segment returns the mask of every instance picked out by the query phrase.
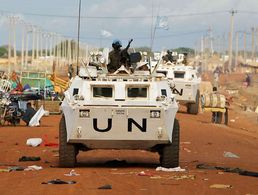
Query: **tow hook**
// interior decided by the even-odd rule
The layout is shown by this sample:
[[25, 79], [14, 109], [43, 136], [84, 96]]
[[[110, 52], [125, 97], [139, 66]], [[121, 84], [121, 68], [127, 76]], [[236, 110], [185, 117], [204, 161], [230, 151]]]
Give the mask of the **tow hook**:
[[77, 138], [81, 138], [82, 136], [81, 131], [82, 127], [80, 126], [78, 126], [77, 129]]
[[159, 139], [162, 138], [162, 127], [159, 127], [158, 130], [158, 137]]

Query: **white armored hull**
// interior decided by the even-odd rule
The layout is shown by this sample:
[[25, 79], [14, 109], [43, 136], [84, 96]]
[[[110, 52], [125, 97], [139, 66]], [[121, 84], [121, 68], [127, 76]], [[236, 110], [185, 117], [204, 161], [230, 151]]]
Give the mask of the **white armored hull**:
[[[159, 107], [125, 107], [127, 106], [114, 108], [99, 106], [100, 107], [94, 106], [95, 107], [88, 106], [77, 108], [73, 108], [68, 105], [63, 107], [66, 120], [66, 127], [71, 130], [67, 132], [67, 141], [70, 143], [83, 143], [87, 148], [94, 149], [108, 148], [121, 149], [145, 149], [150, 148], [158, 144], [170, 143], [172, 140], [173, 123], [177, 109], [177, 104], [166, 108], [166, 110]], [[153, 118], [150, 113], [154, 111], [160, 116]], [[84, 111], [89, 113], [86, 117], [81, 114]]]
[[176, 98], [179, 102], [183, 104], [190, 103], [194, 103], [196, 102], [196, 98], [197, 92], [199, 89], [199, 83], [196, 83], [188, 81], [175, 81], [175, 87], [177, 91], [174, 90], [173, 92], [176, 94]]
[[138, 75], [124, 75], [124, 71], [122, 75], [104, 75], [97, 77], [91, 77], [83, 76], [74, 78], [69, 88], [65, 93], [65, 97], [62, 103], [61, 107], [64, 114], [61, 119], [59, 129], [60, 144], [59, 151], [59, 162], [61, 166], [72, 167], [76, 164], [76, 157], [80, 150], [101, 149], [143, 149], [158, 152], [160, 156], [160, 162], [163, 167], [177, 167], [179, 163], [179, 124], [175, 117], [178, 109], [178, 105], [172, 92], [167, 80], [157, 77]]
[[200, 84], [201, 80], [201, 79], [197, 77], [197, 75], [196, 70], [189, 66], [186, 66], [182, 64], [181, 65], [165, 64], [161, 64], [157, 69], [157, 73], [161, 73], [171, 82], [169, 83], [173, 83], [172, 92], [174, 94], [176, 94], [176, 99], [182, 104], [186, 104], [190, 103], [191, 104], [196, 103], [196, 99]]

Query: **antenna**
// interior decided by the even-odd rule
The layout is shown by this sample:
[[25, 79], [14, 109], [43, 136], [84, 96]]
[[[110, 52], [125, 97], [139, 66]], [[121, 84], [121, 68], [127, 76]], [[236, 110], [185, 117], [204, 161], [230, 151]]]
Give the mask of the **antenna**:
[[76, 73], [78, 76], [79, 72], [79, 49], [80, 43], [79, 45], [80, 37], [80, 25], [81, 11], [81, 0], [79, 0], [79, 9], [78, 24], [78, 30], [77, 45], [77, 66]]
[[[153, 47], [156, 31], [157, 27], [157, 25], [156, 27], [158, 19], [160, 10], [160, 3], [159, 1], [158, 13], [157, 11], [156, 21], [154, 25], [154, 28], [152, 25], [153, 28], [152, 35], [151, 39], [152, 37], [151, 42], [151, 52]], [[152, 13], [153, 15], [153, 10]]]

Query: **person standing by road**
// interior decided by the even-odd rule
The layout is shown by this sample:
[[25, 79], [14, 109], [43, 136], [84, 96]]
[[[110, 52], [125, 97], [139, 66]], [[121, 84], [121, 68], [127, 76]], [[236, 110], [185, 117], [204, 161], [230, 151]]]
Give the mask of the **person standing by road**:
[[74, 69], [72, 64], [70, 64], [68, 68], [68, 76], [70, 80], [73, 76], [74, 70]]
[[36, 112], [34, 108], [33, 109], [30, 102], [27, 103], [27, 108], [23, 116], [22, 115], [22, 119], [26, 124], [28, 126], [31, 119], [35, 114]]
[[251, 82], [251, 78], [249, 74], [247, 73], [246, 72], [245, 83], [246, 83], [246, 87], [249, 87]]
[[[224, 124], [227, 125], [228, 123], [228, 112], [229, 102], [227, 98], [225, 98], [225, 108], [224, 106], [223, 111], [219, 111], [221, 110], [217, 108], [211, 109], [212, 113], [212, 123], [216, 123], [220, 124], [222, 121], [222, 117], [224, 112]], [[213, 94], [220, 95], [222, 94], [219, 94], [216, 86], [214, 86], [213, 89]]]

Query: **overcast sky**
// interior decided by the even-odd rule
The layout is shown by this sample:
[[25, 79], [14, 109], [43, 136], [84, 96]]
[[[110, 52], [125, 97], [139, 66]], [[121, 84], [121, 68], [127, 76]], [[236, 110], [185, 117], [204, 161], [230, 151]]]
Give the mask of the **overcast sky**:
[[[156, 19], [152, 20], [152, 16], [168, 16], [168, 30], [160, 29], [156, 29], [153, 47], [155, 51], [164, 48], [193, 47], [200, 38], [207, 33], [207, 30], [210, 26], [214, 37], [228, 35], [230, 25], [230, 15], [229, 11], [233, 9], [238, 11], [235, 15], [235, 30], [242, 31], [250, 31], [252, 26], [258, 26], [258, 0], [161, 0], [81, 0], [82, 4], [81, 37], [81, 41], [94, 45], [103, 47], [110, 46], [113, 39], [120, 39], [125, 47], [130, 38], [135, 39], [131, 46], [150, 46], [151, 42], [151, 28]], [[5, 16], [11, 13], [17, 14], [25, 21], [34, 25], [38, 26], [48, 32], [55, 32], [71, 38], [76, 39], [77, 33], [77, 18], [72, 16], [78, 16], [78, 0], [0, 0], [0, 45], [8, 44], [8, 30], [7, 21]], [[100, 35], [102, 30], [106, 31], [111, 34]], [[70, 16], [68, 17], [56, 17], [58, 16]]]

